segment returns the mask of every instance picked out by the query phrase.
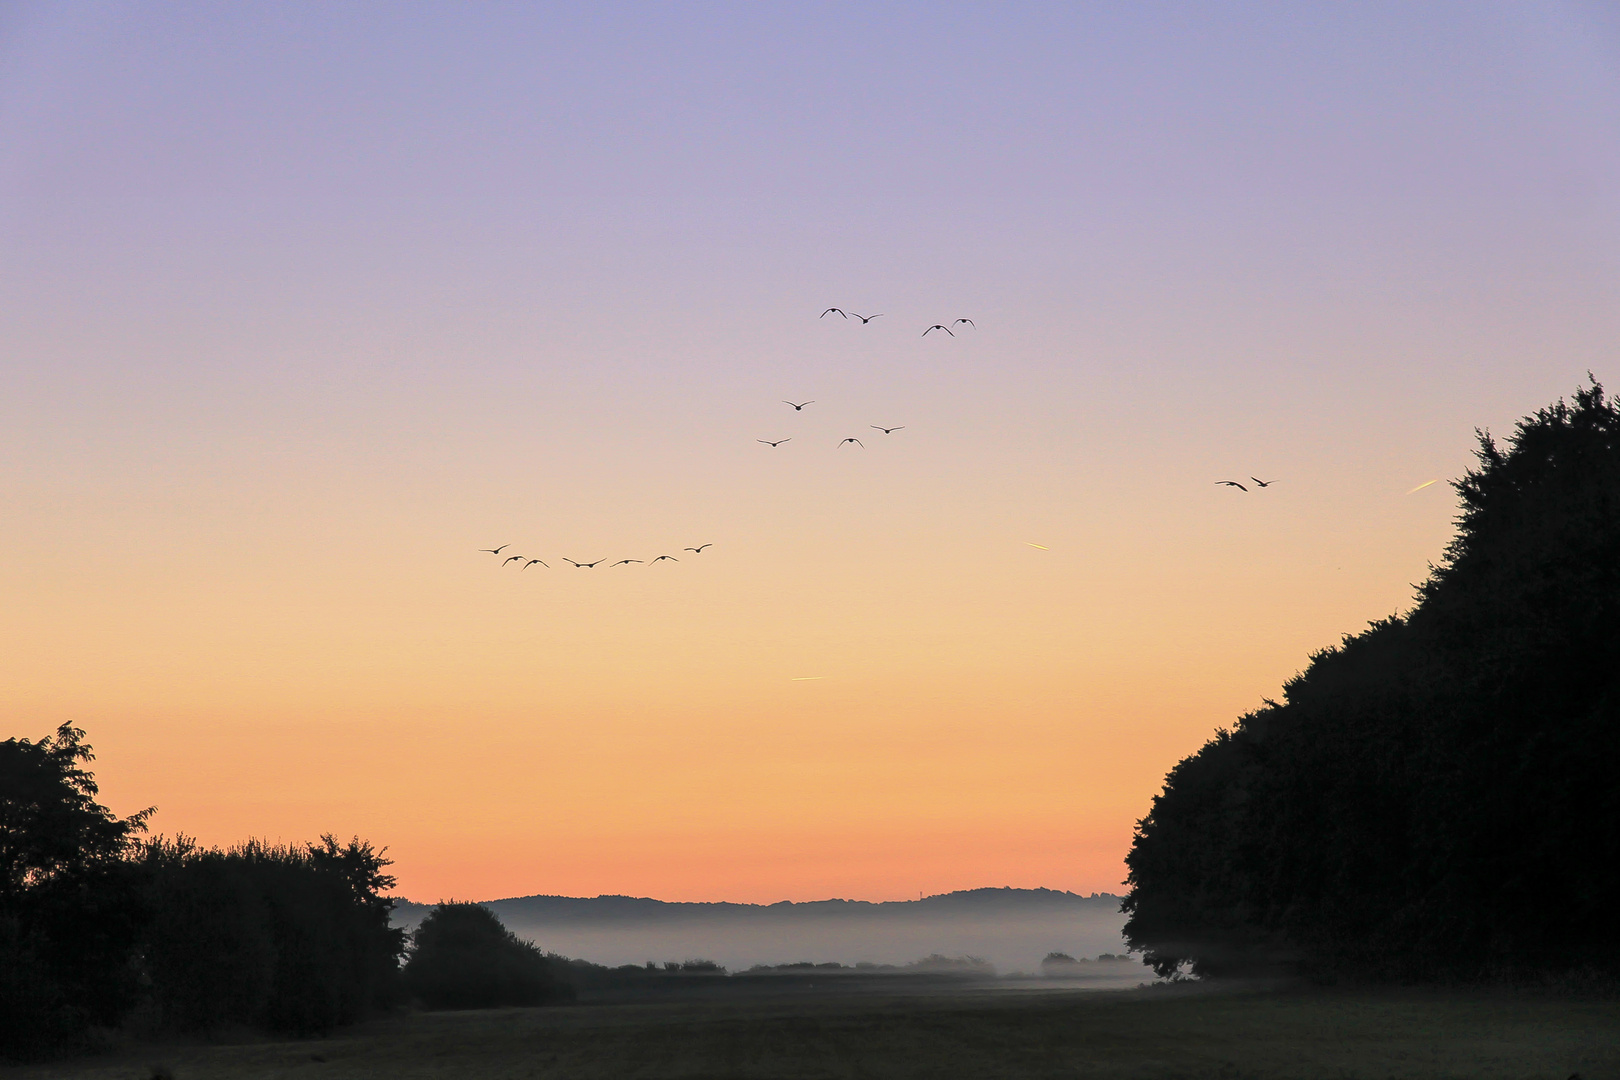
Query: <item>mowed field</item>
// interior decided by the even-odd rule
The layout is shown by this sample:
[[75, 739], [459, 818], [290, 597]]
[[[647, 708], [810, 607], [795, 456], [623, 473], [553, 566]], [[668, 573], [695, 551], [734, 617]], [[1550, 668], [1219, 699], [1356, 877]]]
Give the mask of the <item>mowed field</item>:
[[1620, 1077], [1620, 1000], [1573, 999], [1512, 993], [1172, 987], [1117, 991], [1045, 991], [929, 985], [893, 987], [800, 981], [770, 985], [728, 985], [722, 978], [711, 989], [565, 1007], [397, 1015], [321, 1040], [131, 1045], [97, 1057], [5, 1070], [20, 1079], [147, 1080], [159, 1065], [177, 1080], [392, 1078], [781, 1078], [1038, 1077], [1515, 1078]]

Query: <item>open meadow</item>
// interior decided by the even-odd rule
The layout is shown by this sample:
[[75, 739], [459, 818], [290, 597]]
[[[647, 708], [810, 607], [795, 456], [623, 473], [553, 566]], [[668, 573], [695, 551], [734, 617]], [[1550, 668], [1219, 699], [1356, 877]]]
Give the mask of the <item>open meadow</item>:
[[104, 1055], [12, 1070], [15, 1080], [148, 1080], [159, 1066], [176, 1080], [237, 1080], [415, 1078], [791, 1078], [895, 1077], [1306, 1078], [1599, 1078], [1620, 1076], [1620, 1001], [1495, 992], [1163, 986], [1122, 991], [1021, 990], [1007, 981], [966, 986], [959, 981], [824, 979], [809, 978], [721, 979], [679, 992], [585, 1002], [568, 1007], [401, 1014], [364, 1025], [323, 1040], [127, 1045]]

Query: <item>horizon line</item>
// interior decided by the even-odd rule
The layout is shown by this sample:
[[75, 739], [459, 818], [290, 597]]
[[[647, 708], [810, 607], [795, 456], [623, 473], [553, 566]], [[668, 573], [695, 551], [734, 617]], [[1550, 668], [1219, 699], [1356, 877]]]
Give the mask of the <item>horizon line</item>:
[[539, 893], [500, 897], [482, 900], [460, 901], [453, 899], [424, 902], [397, 895], [388, 898], [395, 901], [425, 906], [448, 903], [494, 904], [513, 900], [556, 899], [589, 901], [622, 899], [647, 901], [660, 904], [727, 905], [743, 907], [774, 907], [783, 905], [798, 906], [833, 902], [876, 905], [887, 904], [911, 904], [958, 895], [981, 892], [1010, 892], [1049, 893], [1084, 899], [1107, 897], [1122, 898], [1124, 894], [1102, 891], [1087, 893], [1044, 887], [980, 886], [908, 898], [880, 900], [868, 900], [839, 897], [794, 901], [785, 899], [771, 902], [715, 900], [662, 900], [654, 897], [615, 893], [603, 893], [591, 896]]

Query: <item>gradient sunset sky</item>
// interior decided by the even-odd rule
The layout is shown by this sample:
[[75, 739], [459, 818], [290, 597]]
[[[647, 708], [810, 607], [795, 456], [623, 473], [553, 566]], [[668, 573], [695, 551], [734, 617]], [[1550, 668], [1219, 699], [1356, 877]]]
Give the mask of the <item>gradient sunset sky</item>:
[[[1454, 479], [1470, 464], [1475, 426], [1498, 432], [1594, 375], [1620, 386], [1620, 17], [1613, 6], [1571, 4], [677, 5], [134, 4], [7, 3], [0, 18], [0, 736], [40, 737], [67, 720], [87, 728], [105, 803], [210, 843], [358, 834], [388, 848], [404, 894], [419, 899], [626, 892], [672, 900], [892, 899], [986, 884], [1119, 891], [1132, 829], [1169, 768], [1348, 632], [1405, 607], [1452, 530]], [[668, 554], [681, 562], [575, 570], [565, 562]], [[500, 545], [551, 564], [520, 571], [478, 550]], [[866, 325], [818, 313], [832, 305], [885, 316]], [[1243, 493], [1214, 483], [1253, 475], [1276, 485]], [[956, 338], [920, 331], [965, 316]]]

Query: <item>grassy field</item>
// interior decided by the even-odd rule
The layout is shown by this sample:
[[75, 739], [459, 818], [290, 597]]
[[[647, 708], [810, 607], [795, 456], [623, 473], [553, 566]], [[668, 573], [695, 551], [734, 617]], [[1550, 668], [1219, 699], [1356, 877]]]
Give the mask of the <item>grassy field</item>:
[[392, 1078], [783, 1078], [1038, 1077], [1515, 1078], [1620, 1077], [1620, 1001], [1479, 992], [1214, 989], [1194, 986], [1115, 991], [1023, 991], [1001, 987], [883, 986], [801, 981], [766, 985], [717, 980], [712, 990], [555, 1008], [400, 1014], [323, 1040], [129, 1046], [95, 1057], [5, 1071], [19, 1080], [145, 1080], [161, 1065], [177, 1080]]

